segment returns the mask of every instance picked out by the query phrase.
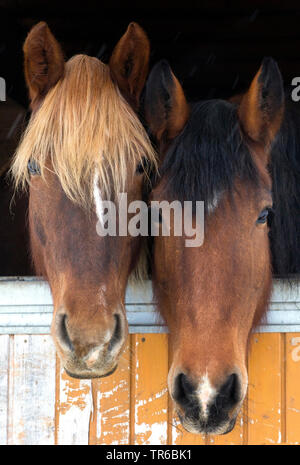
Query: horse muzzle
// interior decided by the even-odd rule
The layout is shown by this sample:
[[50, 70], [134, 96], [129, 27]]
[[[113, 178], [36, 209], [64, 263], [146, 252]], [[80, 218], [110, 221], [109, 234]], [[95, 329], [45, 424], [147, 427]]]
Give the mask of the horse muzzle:
[[110, 375], [115, 371], [126, 341], [126, 337], [128, 332], [126, 320], [121, 312], [114, 313], [108, 326], [92, 324], [88, 331], [79, 326], [74, 326], [76, 319], [75, 317], [72, 325], [72, 320], [62, 308], [56, 314], [53, 320], [51, 331], [61, 362], [68, 375], [75, 378], [84, 379], [98, 378]]

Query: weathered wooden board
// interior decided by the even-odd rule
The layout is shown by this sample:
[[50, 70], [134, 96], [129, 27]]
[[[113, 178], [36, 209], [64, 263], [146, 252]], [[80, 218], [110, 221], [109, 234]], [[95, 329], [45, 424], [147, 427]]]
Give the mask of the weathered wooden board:
[[17, 335], [10, 338], [9, 353], [8, 382], [8, 399], [7, 444], [16, 445], [14, 444], [27, 445], [35, 444], [44, 445], [50, 445], [54, 444], [55, 431], [55, 358], [54, 347], [50, 336], [46, 335]]
[[93, 406], [91, 384], [91, 380], [80, 380], [69, 377], [61, 367], [58, 362], [57, 382], [56, 390], [57, 394], [56, 403], [56, 443], [60, 445], [85, 445], [89, 444], [89, 424]]
[[35, 278], [0, 278], [0, 379], [0, 444], [162, 444], [300, 444], [300, 328], [298, 324], [300, 303], [300, 286], [287, 286], [277, 281], [275, 285], [267, 320], [252, 337], [248, 363], [249, 381], [248, 395], [234, 430], [226, 436], [206, 436], [187, 433], [179, 423], [167, 392], [168, 356], [168, 335], [155, 310], [150, 282], [139, 288], [127, 288], [126, 305], [131, 334], [117, 371], [109, 377], [97, 380], [76, 380], [66, 376], [56, 356], [49, 330], [52, 314], [52, 302], [48, 284]]
[[66, 375], [56, 357], [52, 341], [49, 335], [0, 335], [0, 444], [28, 444], [33, 445], [56, 444], [62, 445], [99, 444], [147, 444], [156, 445], [171, 444], [178, 445], [211, 444], [300, 444], [300, 333], [253, 334], [249, 359], [249, 382], [248, 395], [236, 426], [230, 434], [223, 436], [211, 436], [195, 435], [185, 432], [173, 412], [173, 407], [167, 392], [168, 354], [168, 336], [164, 334], [145, 334], [131, 335], [117, 371], [109, 377], [97, 380], [75, 380]]
[[287, 444], [300, 444], [300, 333], [291, 333], [286, 335], [285, 334], [286, 342], [286, 352], [285, 367], [286, 383], [285, 387], [286, 413], [286, 440]]
[[134, 356], [133, 361], [131, 379], [132, 393], [131, 412], [133, 420], [131, 429], [132, 433], [131, 441], [134, 444], [144, 445], [167, 444], [168, 425], [167, 421], [168, 417], [168, 400], [167, 385], [168, 363], [168, 351], [167, 336], [164, 334], [148, 334], [142, 335], [138, 334], [132, 336], [132, 348]]
[[7, 444], [7, 436], [8, 414], [8, 385], [9, 363], [9, 340], [10, 336], [6, 335], [2, 335], [0, 338], [0, 445]]
[[101, 444], [105, 445], [122, 444], [130, 444], [130, 401], [131, 397], [130, 380], [131, 352], [130, 339], [119, 363], [119, 367], [117, 371], [108, 377], [92, 381], [93, 410], [90, 428], [90, 444]]
[[258, 334], [253, 337], [251, 350], [249, 360], [249, 377], [248, 400], [248, 444], [280, 444], [282, 439], [282, 409], [283, 409], [281, 393], [282, 383], [281, 376], [285, 376], [282, 369], [282, 341], [281, 334]]

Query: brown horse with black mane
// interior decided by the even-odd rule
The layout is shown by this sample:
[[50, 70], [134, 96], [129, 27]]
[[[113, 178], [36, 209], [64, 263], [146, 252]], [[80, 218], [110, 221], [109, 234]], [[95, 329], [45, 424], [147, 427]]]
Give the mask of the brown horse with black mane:
[[45, 277], [49, 281], [54, 303], [54, 313], [51, 331], [64, 367], [72, 377], [89, 378], [105, 376], [115, 370], [124, 346], [128, 332], [124, 302], [126, 284], [140, 253], [140, 238], [127, 236], [100, 237], [97, 232], [97, 221], [103, 222], [102, 199], [117, 199], [119, 191], [127, 193], [128, 201], [142, 199], [144, 156], [155, 164], [155, 155], [147, 135], [134, 110], [138, 109], [140, 96], [147, 75], [149, 56], [149, 42], [143, 30], [132, 22], [114, 50], [108, 66], [96, 58], [78, 54], [65, 63], [60, 46], [45, 23], [41, 22], [31, 30], [24, 44], [25, 74], [31, 100], [32, 116], [17, 151], [12, 167], [16, 186], [22, 188], [29, 186], [29, 229], [32, 255], [37, 274]]
[[272, 144], [280, 128], [284, 111], [284, 95], [282, 79], [276, 63], [270, 58], [264, 60], [249, 89], [238, 105], [220, 100], [203, 101], [189, 106], [180, 84], [165, 61], [158, 63], [151, 72], [146, 86], [145, 113], [151, 132], [156, 139], [161, 159], [160, 175], [150, 195], [150, 200], [191, 201], [205, 201], [205, 234], [203, 246], [195, 248], [185, 246], [186, 237], [172, 235], [155, 237], [153, 248], [153, 284], [158, 308], [169, 327], [172, 358], [168, 381], [169, 391], [175, 403], [178, 415], [183, 425], [188, 431], [196, 433], [226, 434], [233, 428], [247, 389], [247, 376], [246, 359], [249, 336], [253, 327], [257, 325], [267, 308], [271, 290], [272, 276], [268, 229], [268, 221], [272, 208], [272, 182], [267, 168]]

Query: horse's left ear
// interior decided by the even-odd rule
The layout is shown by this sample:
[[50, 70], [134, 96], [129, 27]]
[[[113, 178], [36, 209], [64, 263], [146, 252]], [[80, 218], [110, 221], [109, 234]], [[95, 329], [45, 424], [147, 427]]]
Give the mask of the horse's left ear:
[[280, 71], [276, 62], [271, 58], [264, 58], [260, 68], [253, 80], [247, 93], [242, 97], [238, 112], [240, 123], [244, 131], [251, 140], [261, 144], [265, 147], [272, 143], [281, 126], [284, 110], [284, 92], [282, 78]]
[[168, 61], [162, 60], [155, 65], [151, 71], [146, 85], [145, 98], [145, 117], [150, 130], [153, 136], [160, 142], [164, 139], [171, 141], [182, 131], [189, 117], [190, 111], [189, 105], [186, 99], [182, 86], [172, 71]]
[[109, 61], [109, 65], [113, 79], [117, 82], [119, 88], [124, 96], [136, 111], [139, 106], [140, 96], [146, 80], [148, 72], [150, 52], [150, 42], [145, 32], [137, 23], [133, 22], [129, 24], [126, 32], [121, 38], [115, 48]]

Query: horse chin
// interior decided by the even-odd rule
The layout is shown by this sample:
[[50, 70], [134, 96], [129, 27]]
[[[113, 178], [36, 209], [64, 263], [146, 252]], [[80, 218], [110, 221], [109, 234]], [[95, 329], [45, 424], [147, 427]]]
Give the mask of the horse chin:
[[236, 422], [236, 417], [232, 419], [231, 419], [227, 428], [223, 433], [218, 433], [224, 435], [229, 433], [234, 429]]
[[117, 363], [112, 369], [102, 374], [98, 373], [87, 372], [79, 373], [73, 373], [68, 370], [69, 369], [64, 368], [67, 375], [73, 378], [78, 379], [91, 379], [107, 377], [115, 372], [118, 366]]
[[72, 357], [69, 359], [61, 359], [62, 365], [65, 371], [70, 377], [78, 379], [90, 379], [101, 378], [106, 377], [114, 373], [117, 369], [121, 353], [117, 355], [119, 356], [111, 358], [98, 360], [90, 367], [83, 361]]
[[228, 420], [228, 421], [222, 423], [218, 425], [209, 424], [209, 421], [202, 421], [204, 420], [195, 421], [195, 419], [190, 419], [184, 416], [177, 410], [177, 414], [182, 425], [185, 430], [190, 433], [194, 434], [217, 435], [225, 435], [231, 432], [235, 426], [237, 416]]

